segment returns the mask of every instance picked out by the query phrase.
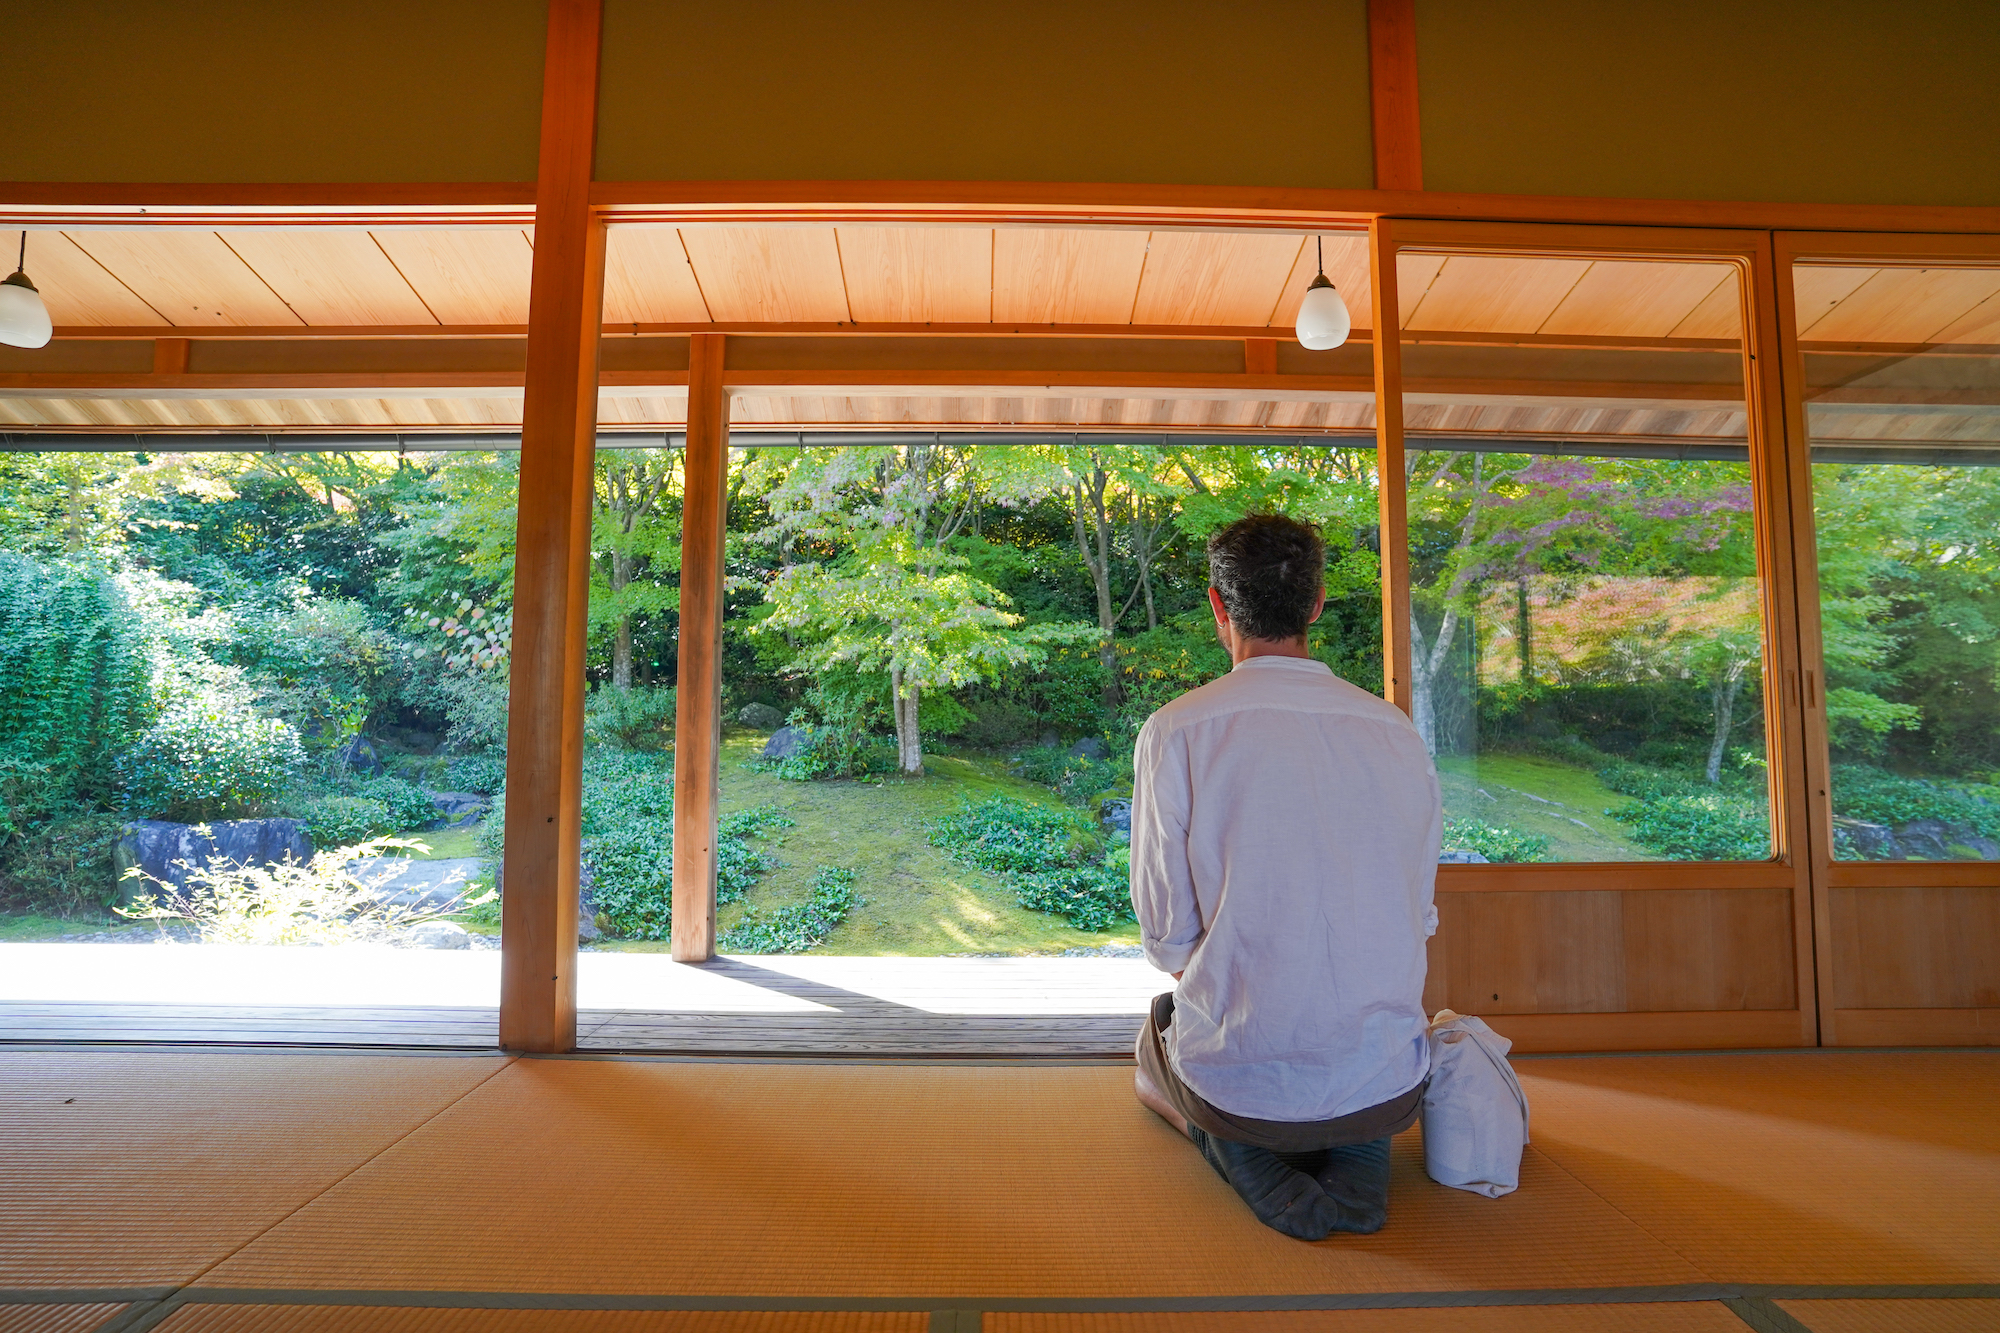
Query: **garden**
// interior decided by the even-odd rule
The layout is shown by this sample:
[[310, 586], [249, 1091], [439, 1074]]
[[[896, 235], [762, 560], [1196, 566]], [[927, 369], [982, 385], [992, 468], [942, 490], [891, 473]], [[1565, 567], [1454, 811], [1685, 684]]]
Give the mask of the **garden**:
[[[720, 930], [723, 951], [1012, 955], [1132, 944], [1124, 833], [1134, 737], [1154, 708], [1227, 669], [1209, 621], [1202, 542], [1221, 523], [1266, 508], [1316, 520], [1327, 534], [1329, 605], [1310, 650], [1343, 678], [1380, 692], [1380, 558], [1372, 448], [1217, 446], [1192, 435], [1179, 445], [966, 446], [919, 437], [899, 446], [738, 450], [729, 461]], [[497, 933], [517, 459], [511, 453], [0, 454], [0, 940], [168, 930], [205, 938], [275, 938], [337, 917], [350, 936], [477, 946]], [[1734, 462], [1413, 451], [1410, 480], [1415, 721], [1438, 760], [1452, 860], [1754, 860], [1769, 855], [1761, 630], [1746, 466]], [[1824, 463], [1815, 468], [1838, 856], [1859, 859], [2000, 859], [1999, 475], [1984, 468]], [[596, 949], [662, 950], [671, 924], [671, 804], [680, 499], [677, 452], [603, 449], [596, 460], [584, 773], [585, 933]]]

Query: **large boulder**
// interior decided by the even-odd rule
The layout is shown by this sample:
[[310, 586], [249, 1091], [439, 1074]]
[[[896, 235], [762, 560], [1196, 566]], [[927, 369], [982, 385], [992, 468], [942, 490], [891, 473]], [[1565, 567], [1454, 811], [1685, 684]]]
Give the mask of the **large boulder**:
[[1953, 859], [1948, 845], [1952, 838], [1953, 827], [1941, 820], [1925, 818], [1907, 822], [1897, 829], [1896, 840], [1901, 846], [1905, 857], [1918, 860], [1937, 861]]
[[423, 922], [409, 930], [403, 937], [404, 945], [413, 948], [466, 950], [472, 947], [470, 935], [463, 927], [453, 923], [435, 920]]
[[784, 715], [776, 708], [766, 703], [754, 702], [740, 709], [736, 715], [737, 722], [745, 727], [760, 731], [773, 731], [782, 726], [784, 722]]
[[491, 807], [491, 798], [474, 793], [449, 791], [431, 791], [427, 793], [440, 816], [433, 827], [440, 829], [455, 829], [469, 827], [478, 822]]
[[1114, 835], [1130, 839], [1132, 802], [1124, 798], [1111, 798], [1103, 801], [1100, 806], [1100, 821], [1106, 830]]
[[1836, 831], [1844, 833], [1851, 846], [1862, 859], [1874, 861], [1901, 860], [1906, 855], [1894, 832], [1886, 825], [1835, 816], [1834, 821]]
[[373, 898], [391, 905], [429, 911], [447, 911], [455, 909], [469, 893], [472, 882], [482, 877], [486, 863], [478, 858], [446, 858], [419, 860], [406, 857], [368, 857], [349, 861], [344, 869], [370, 887]]
[[1088, 736], [1080, 739], [1067, 748], [1065, 752], [1067, 757], [1084, 759], [1088, 761], [1102, 761], [1108, 757], [1109, 751], [1106, 742], [1099, 737]]
[[[310, 860], [315, 850], [302, 822], [294, 819], [216, 821], [206, 826], [206, 837], [197, 830], [203, 827], [162, 821], [141, 820], [126, 825], [113, 853], [121, 903], [128, 903], [141, 892], [160, 893], [159, 880], [177, 894], [185, 894], [190, 869], [206, 868], [223, 860], [245, 866], [277, 865], [288, 860], [301, 864]], [[125, 878], [132, 867], [140, 869], [147, 879]]]
[[761, 757], [766, 760], [785, 760], [801, 754], [809, 747], [811, 738], [807, 729], [785, 726], [773, 733], [762, 752]]
[[1438, 864], [1489, 864], [1488, 859], [1475, 850], [1459, 848], [1442, 849], [1438, 858]]
[[385, 772], [385, 764], [375, 744], [366, 737], [356, 733], [335, 750], [333, 757], [336, 763], [357, 774], [368, 776], [379, 776]]

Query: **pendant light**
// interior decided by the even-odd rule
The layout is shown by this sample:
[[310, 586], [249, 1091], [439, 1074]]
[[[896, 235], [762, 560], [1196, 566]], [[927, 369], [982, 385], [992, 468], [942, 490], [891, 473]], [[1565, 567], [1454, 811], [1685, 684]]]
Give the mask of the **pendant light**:
[[1324, 273], [1323, 238], [1317, 237], [1319, 271], [1305, 295], [1295, 321], [1296, 336], [1301, 345], [1310, 350], [1330, 350], [1343, 346], [1351, 330], [1351, 315], [1341, 296]]
[[39, 348], [48, 344], [52, 335], [51, 319], [37, 289], [24, 272], [26, 233], [23, 229], [19, 264], [15, 272], [0, 282], [0, 343], [25, 348]]

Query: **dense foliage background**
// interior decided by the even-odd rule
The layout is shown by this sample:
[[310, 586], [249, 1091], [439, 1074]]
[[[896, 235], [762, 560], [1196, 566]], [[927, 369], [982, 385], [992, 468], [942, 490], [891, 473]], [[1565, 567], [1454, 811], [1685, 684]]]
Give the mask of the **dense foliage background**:
[[[511, 454], [0, 454], [0, 894], [10, 906], [69, 911], [104, 898], [111, 844], [123, 820], [296, 816], [322, 844], [356, 841], [421, 825], [435, 789], [494, 793], [503, 781], [517, 462]], [[730, 462], [725, 708], [795, 722], [803, 745], [781, 775], [808, 780], [916, 772], [939, 751], [1012, 753], [1014, 770], [1084, 811], [1081, 822], [989, 803], [938, 829], [939, 846], [1017, 876], [1043, 909], [1094, 922], [1115, 910], [1121, 861], [1085, 836], [1102, 801], [1128, 789], [1131, 739], [1154, 708], [1226, 670], [1206, 606], [1205, 535], [1244, 512], [1276, 508], [1324, 526], [1330, 602], [1310, 649], [1342, 677], [1379, 693], [1381, 608], [1372, 449], [1211, 447], [1191, 436], [1183, 447], [969, 448], [945, 444], [743, 452]], [[1516, 754], [1586, 776], [1638, 848], [1682, 859], [1765, 855], [1760, 631], [1746, 478], [1740, 465], [1416, 453], [1410, 478], [1419, 722], [1449, 776], [1458, 761]], [[1815, 474], [1842, 855], [2000, 855], [1992, 782], [2000, 761], [1999, 480], [1990, 469], [1822, 465]], [[589, 642], [592, 853], [606, 922], [657, 933], [669, 910], [656, 865], [668, 821], [678, 599], [679, 456], [667, 450], [617, 450], [598, 459]], [[1561, 855], [1547, 839], [1471, 809], [1453, 809], [1455, 845], [1501, 860]], [[866, 895], [838, 874], [822, 876], [812, 912], [756, 927], [776, 940], [821, 934]], [[757, 870], [748, 825], [733, 842], [745, 875]], [[1017, 866], [1016, 844], [1049, 852]]]

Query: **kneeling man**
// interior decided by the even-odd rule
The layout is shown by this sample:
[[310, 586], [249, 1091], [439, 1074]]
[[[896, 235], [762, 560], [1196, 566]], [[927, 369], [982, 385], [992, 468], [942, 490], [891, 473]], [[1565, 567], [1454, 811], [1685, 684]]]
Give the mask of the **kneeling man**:
[[1234, 664], [1229, 674], [1177, 699], [1150, 717], [1137, 740], [1131, 846], [1132, 892], [1148, 959], [1180, 982], [1176, 991], [1157, 997], [1137, 1046], [1139, 1099], [1187, 1136], [1265, 1224], [1300, 1239], [1379, 1230], [1386, 1218], [1389, 1137], [1414, 1123], [1430, 1069], [1422, 998], [1442, 814], [1436, 771], [1416, 730], [1400, 709], [1339, 678], [1307, 654], [1307, 628], [1324, 609], [1324, 548], [1316, 528], [1276, 515], [1251, 515], [1221, 531], [1208, 542], [1211, 601], [1218, 633]]

